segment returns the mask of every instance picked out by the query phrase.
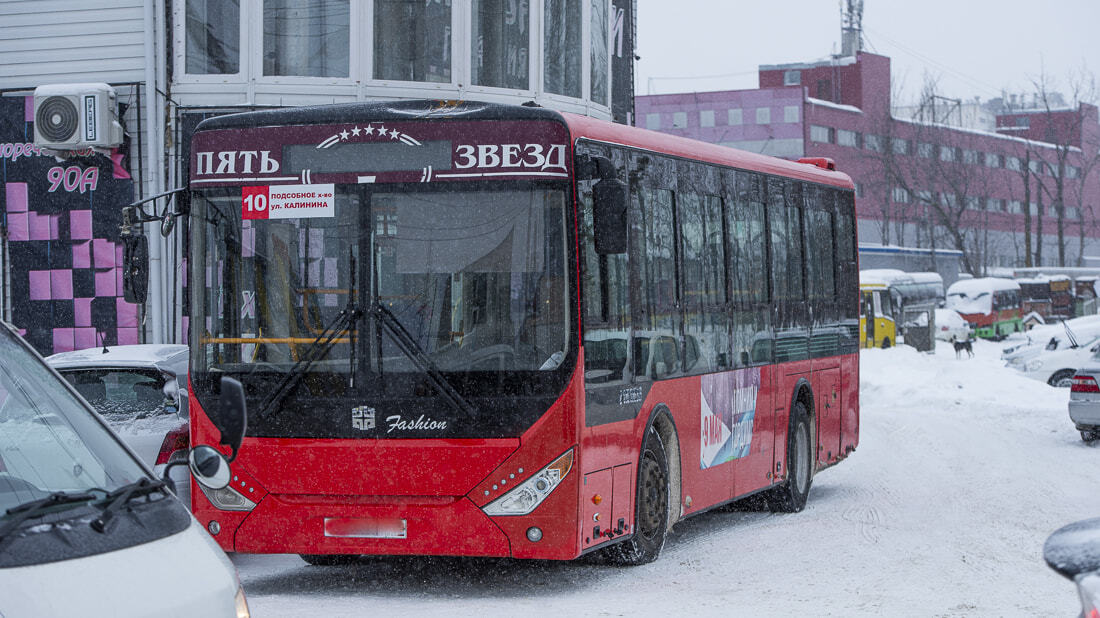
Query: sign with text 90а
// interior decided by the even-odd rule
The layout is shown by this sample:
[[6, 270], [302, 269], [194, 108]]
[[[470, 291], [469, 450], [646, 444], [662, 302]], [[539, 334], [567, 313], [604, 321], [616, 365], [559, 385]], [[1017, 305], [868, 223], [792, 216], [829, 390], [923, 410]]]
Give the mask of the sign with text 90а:
[[334, 184], [309, 184], [299, 185], [248, 186], [242, 188], [242, 219], [276, 219], [333, 217], [335, 213], [334, 202]]

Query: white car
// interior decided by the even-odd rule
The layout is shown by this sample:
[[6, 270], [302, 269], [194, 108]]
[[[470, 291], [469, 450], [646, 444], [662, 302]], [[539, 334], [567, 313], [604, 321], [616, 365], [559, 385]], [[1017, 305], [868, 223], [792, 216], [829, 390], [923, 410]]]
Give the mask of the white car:
[[1100, 352], [1093, 354], [1084, 365], [1078, 369], [1072, 380], [1068, 411], [1071, 419], [1080, 433], [1082, 440], [1088, 443], [1100, 440], [1100, 376]]
[[117, 437], [70, 384], [49, 367], [6, 323], [0, 326], [0, 616], [249, 616], [247, 604], [231, 561], [202, 527]]
[[1073, 341], [1080, 343], [1100, 335], [1100, 315], [1092, 315], [1067, 320], [1063, 322], [1038, 326], [1026, 332], [1018, 335], [1021, 339], [1002, 349], [1002, 359], [1008, 361], [1014, 358], [1024, 356], [1033, 356], [1044, 350], [1064, 349], [1072, 346]]
[[[158, 475], [174, 452], [187, 449], [189, 445], [187, 378], [189, 355], [188, 346], [171, 344], [145, 344], [93, 348], [55, 354], [44, 359], [53, 367], [96, 409], [125, 443]], [[172, 471], [181, 500], [186, 505], [190, 505], [190, 484], [183, 468]]]
[[1027, 377], [1045, 382], [1052, 386], [1061, 387], [1070, 387], [1078, 367], [1085, 365], [1093, 354], [1100, 350], [1100, 337], [1094, 337], [1081, 345], [1049, 350], [1043, 350], [1032, 355], [1017, 356], [1009, 360], [1007, 366], [1014, 368]]
[[936, 339], [946, 341], [965, 341], [973, 339], [972, 330], [968, 322], [955, 310], [943, 308], [936, 308], [935, 315]]

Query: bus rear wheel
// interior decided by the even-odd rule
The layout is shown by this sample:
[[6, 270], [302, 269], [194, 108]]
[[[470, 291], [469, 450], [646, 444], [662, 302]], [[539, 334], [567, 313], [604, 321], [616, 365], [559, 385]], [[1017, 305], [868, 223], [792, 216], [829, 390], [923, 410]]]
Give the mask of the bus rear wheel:
[[809, 419], [804, 404], [799, 401], [792, 406], [787, 452], [787, 479], [780, 485], [765, 494], [769, 508], [774, 512], [800, 512], [805, 506], [812, 481], [813, 463], [812, 443]]
[[647, 564], [657, 559], [665, 541], [670, 511], [670, 490], [668, 462], [663, 442], [655, 427], [651, 426], [648, 430], [643, 446], [638, 469], [634, 534], [630, 539], [608, 549], [608, 557], [614, 563], [626, 566]]
[[887, 349], [891, 347], [891, 343], [889, 338], [884, 338], [881, 347], [883, 349]]

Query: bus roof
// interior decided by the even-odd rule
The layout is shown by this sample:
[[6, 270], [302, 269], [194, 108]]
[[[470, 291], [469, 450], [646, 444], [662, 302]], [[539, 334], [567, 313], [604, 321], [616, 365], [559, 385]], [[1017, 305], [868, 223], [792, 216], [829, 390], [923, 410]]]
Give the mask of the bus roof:
[[942, 276], [934, 272], [906, 272], [896, 269], [868, 269], [860, 271], [860, 285], [867, 284], [894, 285], [906, 283], [943, 283]]
[[778, 175], [848, 189], [855, 189], [850, 176], [841, 172], [829, 171], [808, 163], [799, 163], [764, 155], [626, 125], [613, 123], [570, 113], [562, 113], [575, 139], [583, 138], [653, 151], [745, 170]]

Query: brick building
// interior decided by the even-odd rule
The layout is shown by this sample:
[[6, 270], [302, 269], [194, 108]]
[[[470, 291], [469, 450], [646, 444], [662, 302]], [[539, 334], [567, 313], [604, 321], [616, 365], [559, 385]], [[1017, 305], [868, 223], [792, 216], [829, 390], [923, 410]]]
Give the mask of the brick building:
[[1038, 265], [1095, 266], [1100, 258], [1100, 230], [1096, 224], [1100, 209], [1100, 123], [1095, 105], [1001, 109], [995, 113], [995, 129], [978, 129], [960, 120], [963, 116], [924, 114], [910, 120], [892, 110], [889, 58], [856, 50], [853, 55], [816, 62], [760, 66], [758, 89], [640, 96], [636, 98], [636, 124], [646, 128], [785, 158], [828, 156], [856, 182], [860, 242], [963, 251], [962, 269], [979, 275], [994, 267], [1009, 266]]

